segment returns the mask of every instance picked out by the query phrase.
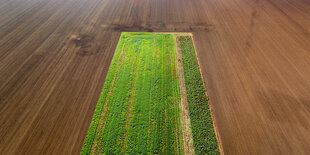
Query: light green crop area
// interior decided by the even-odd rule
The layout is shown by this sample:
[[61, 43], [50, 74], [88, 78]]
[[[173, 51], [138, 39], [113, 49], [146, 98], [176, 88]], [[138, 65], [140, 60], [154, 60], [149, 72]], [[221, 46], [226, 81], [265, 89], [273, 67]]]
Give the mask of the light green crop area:
[[180, 111], [179, 107], [180, 101], [180, 94], [175, 55], [175, 43], [174, 34], [168, 33], [122, 33], [122, 34], [115, 53], [105, 81], [103, 90], [97, 105], [93, 119], [83, 146], [81, 154], [143, 154], [183, 154], [183, 149], [180, 119]]

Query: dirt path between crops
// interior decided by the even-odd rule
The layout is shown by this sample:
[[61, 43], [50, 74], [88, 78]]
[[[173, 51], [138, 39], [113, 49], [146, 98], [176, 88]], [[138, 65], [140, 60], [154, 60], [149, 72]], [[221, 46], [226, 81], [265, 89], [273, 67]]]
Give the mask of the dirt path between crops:
[[176, 36], [175, 39], [176, 49], [177, 69], [177, 70], [179, 77], [180, 88], [181, 100], [180, 108], [181, 118], [182, 134], [183, 138], [184, 152], [186, 155], [193, 154], [195, 154], [194, 150], [192, 133], [191, 128], [190, 121], [189, 110], [187, 102], [186, 90], [184, 76], [183, 68], [181, 51], [180, 48], [180, 44], [178, 38], [178, 36]]

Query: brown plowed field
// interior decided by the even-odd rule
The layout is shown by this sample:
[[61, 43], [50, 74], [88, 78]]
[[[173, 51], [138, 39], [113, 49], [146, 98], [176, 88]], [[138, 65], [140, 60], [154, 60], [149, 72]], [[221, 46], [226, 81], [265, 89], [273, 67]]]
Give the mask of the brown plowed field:
[[310, 2], [306, 0], [0, 0], [0, 154], [75, 154], [79, 153], [101, 91], [107, 71], [120, 35], [120, 31], [146, 31], [193, 32], [194, 43], [207, 88], [219, 138], [225, 154], [310, 154], [310, 25]]

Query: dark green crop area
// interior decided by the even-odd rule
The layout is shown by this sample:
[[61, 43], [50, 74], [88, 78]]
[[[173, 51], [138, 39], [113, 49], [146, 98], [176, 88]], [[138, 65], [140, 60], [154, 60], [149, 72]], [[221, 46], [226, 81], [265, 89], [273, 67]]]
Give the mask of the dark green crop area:
[[181, 36], [179, 38], [181, 49], [185, 81], [187, 97], [190, 115], [191, 123], [195, 152], [197, 154], [207, 154], [211, 155], [216, 154], [220, 154], [217, 141], [214, 130], [212, 120], [204, 87], [194, 47], [193, 46], [192, 40], [190, 36]]
[[180, 111], [179, 107], [180, 101], [180, 93], [175, 54], [175, 40], [173, 34], [165, 33], [122, 33], [105, 81], [103, 90], [97, 105], [89, 130], [85, 139], [81, 154], [183, 154], [182, 138], [180, 120]]

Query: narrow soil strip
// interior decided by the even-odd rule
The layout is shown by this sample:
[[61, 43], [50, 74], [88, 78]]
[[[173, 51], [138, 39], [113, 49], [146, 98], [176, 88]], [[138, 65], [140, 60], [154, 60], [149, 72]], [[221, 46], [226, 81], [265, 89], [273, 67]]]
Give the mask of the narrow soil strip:
[[186, 155], [193, 154], [195, 154], [194, 150], [192, 133], [191, 128], [190, 121], [189, 110], [187, 102], [186, 86], [185, 85], [184, 74], [183, 70], [182, 57], [180, 48], [180, 44], [178, 38], [178, 36], [175, 37], [176, 52], [177, 66], [177, 70], [179, 77], [180, 88], [181, 100], [180, 108], [181, 118], [182, 134], [183, 138], [184, 152]]

